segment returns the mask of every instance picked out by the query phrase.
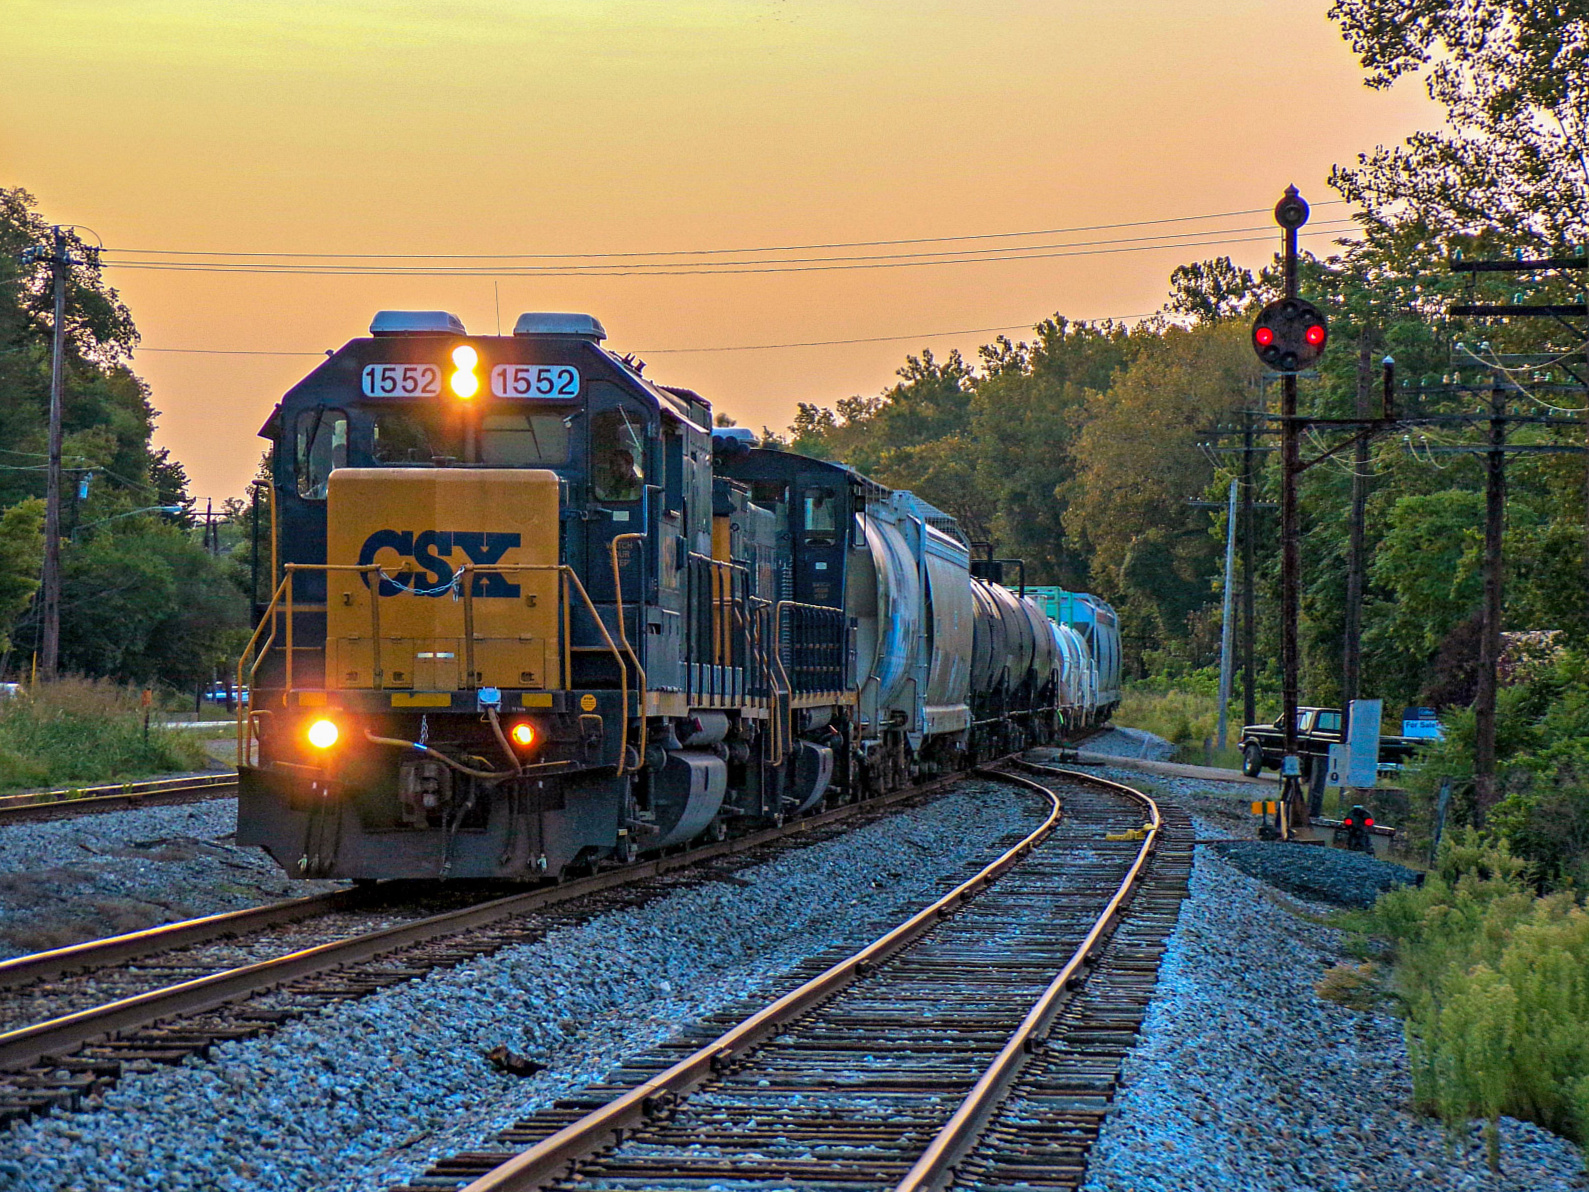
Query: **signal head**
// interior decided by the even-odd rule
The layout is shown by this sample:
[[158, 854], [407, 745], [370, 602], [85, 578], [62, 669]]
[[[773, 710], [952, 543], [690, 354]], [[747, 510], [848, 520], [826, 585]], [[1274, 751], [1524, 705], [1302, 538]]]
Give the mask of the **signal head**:
[[1306, 223], [1310, 213], [1309, 207], [1294, 186], [1290, 186], [1274, 209], [1274, 215], [1277, 223], [1284, 229], [1298, 229]]
[[1301, 299], [1282, 298], [1268, 304], [1259, 313], [1253, 325], [1252, 340], [1255, 353], [1266, 366], [1280, 373], [1296, 373], [1311, 367], [1321, 356], [1327, 344], [1328, 335], [1326, 318], [1315, 306]]

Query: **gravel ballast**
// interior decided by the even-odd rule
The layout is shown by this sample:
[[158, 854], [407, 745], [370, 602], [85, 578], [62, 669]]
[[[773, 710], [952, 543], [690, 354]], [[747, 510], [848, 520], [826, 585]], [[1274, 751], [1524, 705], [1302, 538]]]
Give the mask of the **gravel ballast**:
[[1502, 1119], [1502, 1175], [1490, 1174], [1477, 1127], [1451, 1147], [1439, 1122], [1410, 1113], [1411, 1084], [1400, 1022], [1389, 1014], [1356, 1012], [1316, 997], [1313, 985], [1341, 957], [1342, 933], [1291, 914], [1265, 893], [1270, 887], [1237, 871], [1206, 846], [1199, 848], [1189, 893], [1161, 969], [1157, 994], [1138, 1046], [1127, 1060], [1122, 1088], [1093, 1153], [1084, 1192], [1261, 1192], [1350, 1189], [1398, 1190], [1453, 1189], [1459, 1192], [1539, 1192], [1585, 1188], [1580, 1154], [1575, 1146], [1531, 1124]]
[[1356, 852], [1313, 845], [1270, 842], [1256, 843], [1239, 842], [1216, 845], [1221, 857], [1234, 868], [1302, 898], [1351, 907], [1370, 907], [1382, 892], [1416, 882], [1420, 876], [1413, 870]]
[[262, 850], [235, 846], [236, 799], [223, 798], [186, 804], [144, 807], [34, 823], [15, 823], [0, 828], [0, 959], [180, 920], [343, 887], [344, 882], [292, 881]]
[[[647, 1050], [685, 1024], [762, 990], [780, 989], [788, 970], [813, 953], [842, 942], [867, 943], [1039, 821], [1038, 801], [1005, 786], [971, 780], [956, 794], [736, 874], [734, 882], [709, 882], [444, 972], [338, 1006], [253, 1041], [217, 1046], [209, 1059], [124, 1077], [98, 1110], [34, 1120], [0, 1136], [0, 1188], [40, 1192], [63, 1189], [383, 1189], [422, 1170], [439, 1154], [471, 1147], [535, 1108], [597, 1080], [623, 1058]], [[482, 1053], [501, 1043], [549, 1067], [528, 1080], [494, 1073]]]

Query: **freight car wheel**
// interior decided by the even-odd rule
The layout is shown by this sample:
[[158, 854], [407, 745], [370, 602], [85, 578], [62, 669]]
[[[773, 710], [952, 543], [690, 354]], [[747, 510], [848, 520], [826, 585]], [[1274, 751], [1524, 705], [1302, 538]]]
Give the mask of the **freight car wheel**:
[[1243, 772], [1246, 776], [1255, 778], [1260, 776], [1263, 768], [1263, 753], [1261, 745], [1255, 742], [1249, 742], [1243, 749]]

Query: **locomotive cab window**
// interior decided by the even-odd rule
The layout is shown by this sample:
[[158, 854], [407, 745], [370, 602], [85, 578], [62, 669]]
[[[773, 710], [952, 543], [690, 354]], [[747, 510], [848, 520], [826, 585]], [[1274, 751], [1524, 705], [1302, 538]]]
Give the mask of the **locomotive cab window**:
[[348, 419], [343, 411], [321, 407], [300, 412], [296, 425], [295, 470], [298, 496], [307, 499], [323, 501], [326, 497], [330, 472], [348, 465]]
[[513, 413], [487, 414], [482, 418], [480, 433], [480, 457], [482, 464], [521, 467], [556, 467], [567, 463], [569, 452], [569, 428], [563, 416], [556, 414]]
[[600, 501], [627, 502], [640, 500], [644, 483], [644, 449], [643, 424], [637, 416], [620, 408], [597, 413], [591, 420], [591, 480], [595, 498]]
[[823, 487], [808, 487], [804, 493], [804, 526], [806, 543], [830, 546], [836, 539], [837, 529], [837, 498], [834, 489]]
[[420, 407], [408, 408], [381, 408], [374, 413], [371, 449], [373, 461], [382, 464], [429, 464], [437, 457], [457, 457], [462, 454], [457, 434], [448, 435], [444, 415], [438, 410]]

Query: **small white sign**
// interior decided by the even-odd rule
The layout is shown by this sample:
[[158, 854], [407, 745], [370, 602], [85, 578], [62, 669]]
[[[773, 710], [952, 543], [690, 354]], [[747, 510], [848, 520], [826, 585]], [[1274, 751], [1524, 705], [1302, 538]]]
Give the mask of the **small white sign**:
[[491, 375], [492, 393], [500, 398], [523, 398], [570, 399], [579, 397], [581, 378], [578, 368], [566, 365], [545, 365], [499, 364], [493, 368]]
[[364, 395], [374, 397], [425, 397], [437, 395], [440, 388], [440, 370], [435, 364], [368, 364], [362, 372], [362, 390]]
[[1348, 749], [1344, 744], [1336, 743], [1329, 746], [1327, 768], [1326, 787], [1342, 788], [1345, 784], [1344, 778], [1348, 768]]

